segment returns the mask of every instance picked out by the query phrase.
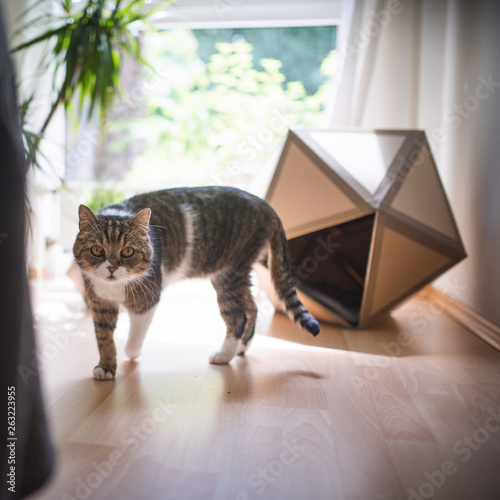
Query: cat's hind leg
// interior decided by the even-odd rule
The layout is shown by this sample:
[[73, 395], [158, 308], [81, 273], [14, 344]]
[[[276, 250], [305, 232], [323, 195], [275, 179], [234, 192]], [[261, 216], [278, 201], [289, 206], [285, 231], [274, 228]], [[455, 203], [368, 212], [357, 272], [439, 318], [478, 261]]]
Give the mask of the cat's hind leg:
[[146, 334], [152, 321], [157, 305], [155, 305], [145, 312], [139, 314], [129, 311], [130, 323], [130, 328], [127, 342], [125, 348], [125, 352], [129, 359], [133, 360], [139, 357], [141, 353], [144, 340]]
[[246, 301], [247, 320], [242, 338], [242, 342], [240, 348], [238, 352], [239, 355], [243, 355], [247, 351], [251, 344], [255, 331], [256, 322], [257, 318], [257, 308], [250, 290], [248, 290], [248, 295]]
[[244, 352], [253, 333], [255, 326], [256, 312], [256, 308], [250, 292], [250, 283], [249, 272], [234, 272], [222, 274], [211, 280], [217, 294], [219, 307], [221, 315], [225, 322], [227, 329], [225, 339], [219, 351], [215, 351], [209, 358], [210, 363], [215, 364], [227, 364], [238, 354]]

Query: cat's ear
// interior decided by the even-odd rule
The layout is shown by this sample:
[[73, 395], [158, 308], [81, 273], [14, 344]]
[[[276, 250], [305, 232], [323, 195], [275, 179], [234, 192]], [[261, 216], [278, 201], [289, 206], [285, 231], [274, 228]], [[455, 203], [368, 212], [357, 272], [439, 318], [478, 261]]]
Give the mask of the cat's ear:
[[137, 213], [131, 220], [129, 224], [134, 225], [147, 234], [149, 227], [149, 222], [151, 214], [151, 210], [149, 208], [145, 208]]
[[98, 220], [96, 216], [91, 209], [84, 205], [80, 205], [78, 213], [79, 213], [79, 227], [80, 231], [84, 231], [95, 230], [97, 229]]

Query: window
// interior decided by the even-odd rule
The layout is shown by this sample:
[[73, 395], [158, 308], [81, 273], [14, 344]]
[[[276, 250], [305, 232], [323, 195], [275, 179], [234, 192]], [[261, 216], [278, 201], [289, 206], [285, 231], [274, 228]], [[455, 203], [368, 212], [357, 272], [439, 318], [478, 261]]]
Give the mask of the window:
[[[179, 185], [229, 184], [251, 189], [251, 185], [273, 162], [277, 148], [289, 127], [296, 125], [321, 126], [324, 108], [331, 96], [331, 85], [336, 66], [336, 27], [333, 18], [324, 16], [325, 1], [310, 5], [309, 18], [304, 19], [304, 2], [267, 2], [267, 9], [254, 2], [237, 2], [233, 0], [222, 0], [202, 9], [193, 2], [177, 2], [170, 11], [157, 20], [158, 27], [167, 28], [161, 33], [140, 36], [144, 57], [154, 70], [145, 74], [132, 64], [124, 65], [124, 98], [117, 104], [106, 128], [85, 127], [76, 134], [70, 125], [67, 158], [67, 181], [70, 186], [102, 184], [100, 192], [118, 190], [120, 195]], [[285, 19], [280, 27], [274, 17], [283, 16], [285, 11], [289, 17], [302, 15], [303, 19]], [[186, 25], [186, 18], [195, 29], [176, 28]], [[275, 26], [256, 27], [267, 23]]]

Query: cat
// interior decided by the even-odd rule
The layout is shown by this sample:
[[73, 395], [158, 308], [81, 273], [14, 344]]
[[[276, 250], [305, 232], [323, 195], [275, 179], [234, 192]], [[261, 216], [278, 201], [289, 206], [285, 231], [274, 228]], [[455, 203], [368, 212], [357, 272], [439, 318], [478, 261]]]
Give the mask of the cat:
[[267, 202], [242, 190], [228, 187], [202, 187], [198, 188], [175, 188], [137, 195], [120, 203], [107, 206], [96, 214], [83, 204], [79, 208], [79, 232], [74, 243], [73, 254], [82, 276], [84, 296], [92, 312], [100, 359], [93, 371], [93, 378], [100, 380], [114, 379], [116, 371], [116, 350], [113, 338], [120, 304], [124, 305], [130, 315], [130, 329], [125, 349], [126, 355], [133, 360], [140, 355], [143, 342], [160, 298], [162, 288], [183, 278], [205, 277], [209, 279], [215, 288], [221, 315], [227, 327], [226, 336], [221, 348], [209, 357], [210, 362], [216, 364], [228, 364], [236, 354], [245, 354], [254, 334], [257, 311], [250, 289], [250, 272], [254, 263], [267, 262], [275, 289], [285, 311], [302, 328], [316, 336], [320, 331], [319, 323], [306, 309], [297, 296], [291, 271], [286, 237], [279, 217]]

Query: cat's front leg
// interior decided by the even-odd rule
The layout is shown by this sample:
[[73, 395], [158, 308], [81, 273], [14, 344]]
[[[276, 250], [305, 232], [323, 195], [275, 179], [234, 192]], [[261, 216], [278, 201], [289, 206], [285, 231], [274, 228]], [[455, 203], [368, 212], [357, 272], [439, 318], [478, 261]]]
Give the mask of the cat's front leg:
[[236, 338], [232, 333], [226, 335], [224, 342], [219, 351], [214, 351], [209, 357], [209, 362], [212, 364], [227, 364], [238, 354], [241, 349], [241, 339]]
[[144, 312], [139, 314], [129, 310], [130, 323], [130, 327], [128, 339], [125, 348], [126, 355], [132, 360], [138, 358], [141, 352], [144, 339], [147, 332], [152, 321], [157, 305]]
[[110, 380], [115, 378], [117, 364], [116, 359], [116, 349], [113, 336], [117, 321], [118, 315], [118, 308], [114, 303], [100, 301], [92, 304], [92, 311], [96, 336], [100, 358], [99, 363], [93, 370], [93, 377], [98, 380]]

